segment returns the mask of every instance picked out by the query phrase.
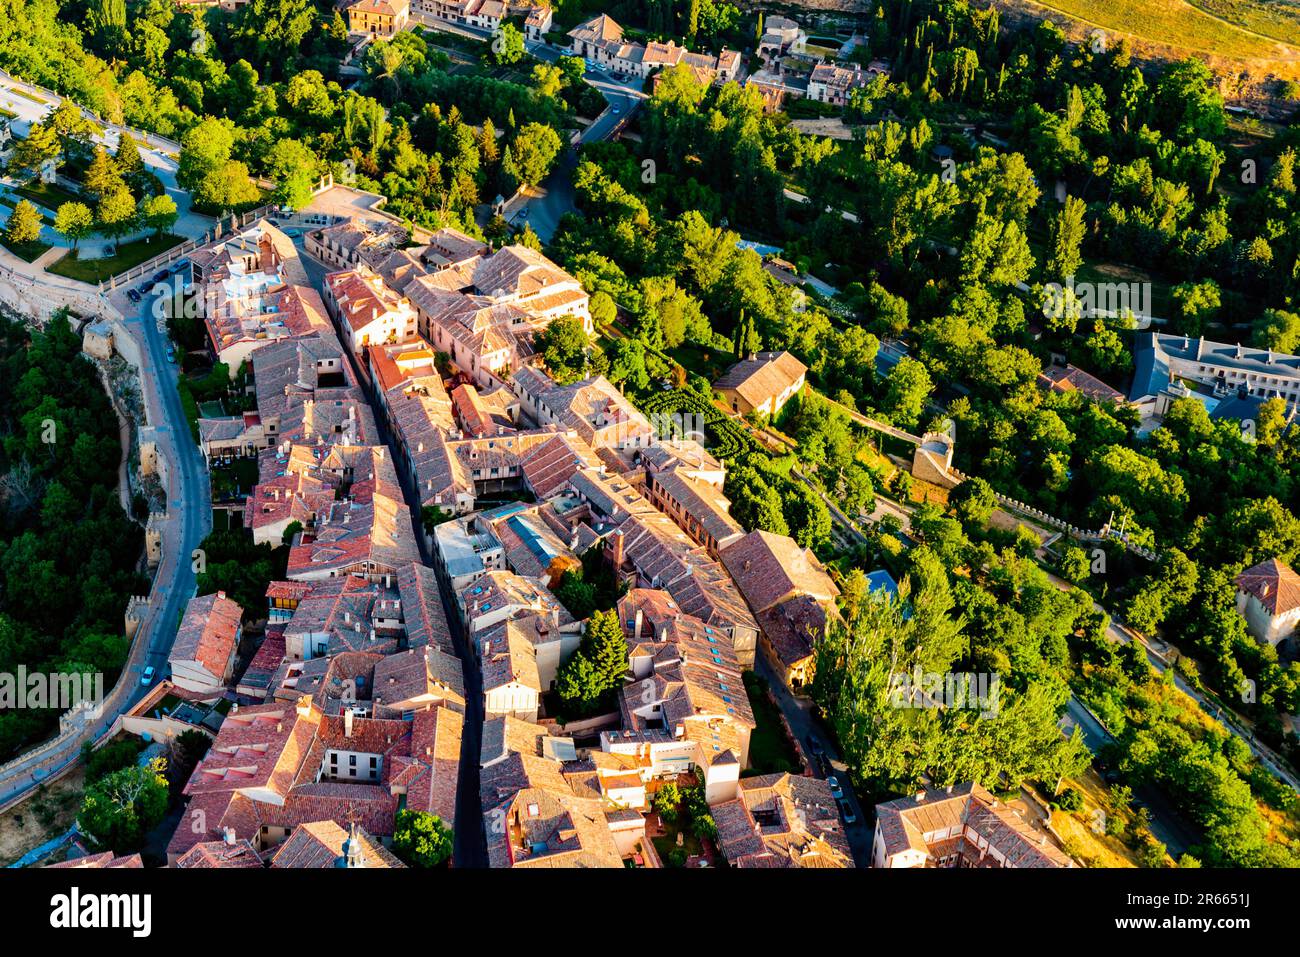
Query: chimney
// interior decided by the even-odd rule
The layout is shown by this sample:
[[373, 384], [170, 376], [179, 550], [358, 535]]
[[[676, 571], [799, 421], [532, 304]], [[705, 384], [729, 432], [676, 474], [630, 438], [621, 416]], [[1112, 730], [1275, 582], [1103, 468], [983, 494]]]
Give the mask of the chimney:
[[349, 739], [352, 737], [354, 716], [353, 711], [350, 709], [344, 711], [343, 715], [344, 723], [344, 736]]
[[233, 827], [224, 828], [223, 836], [225, 844], [229, 846], [235, 845], [237, 841], [236, 833]]
[[624, 533], [620, 530], [616, 530], [612, 537], [612, 544], [610, 558], [613, 568], [615, 572], [622, 568], [624, 557]]
[[926, 793], [923, 789], [917, 791], [914, 796], [915, 803], [923, 803], [926, 797]]

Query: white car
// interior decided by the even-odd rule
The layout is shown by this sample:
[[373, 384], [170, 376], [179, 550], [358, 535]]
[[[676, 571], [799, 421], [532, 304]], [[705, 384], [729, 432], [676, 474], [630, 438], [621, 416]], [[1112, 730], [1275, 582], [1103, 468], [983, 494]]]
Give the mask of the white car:
[[155, 668], [152, 666], [147, 666], [143, 671], [141, 675], [141, 686], [148, 686], [152, 683], [155, 673]]

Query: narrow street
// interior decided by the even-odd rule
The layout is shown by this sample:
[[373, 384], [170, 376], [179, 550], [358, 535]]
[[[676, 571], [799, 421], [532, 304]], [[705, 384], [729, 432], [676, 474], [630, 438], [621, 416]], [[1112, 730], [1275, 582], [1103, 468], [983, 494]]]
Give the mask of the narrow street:
[[[852, 824], [845, 823], [844, 827], [857, 867], [866, 868], [870, 866], [874, 821], [874, 810], [863, 806], [854, 790], [847, 767], [840, 758], [830, 737], [820, 727], [813, 713], [814, 705], [810, 698], [795, 695], [772, 670], [765, 657], [761, 653], [756, 656], [755, 671], [767, 681], [786, 721], [810, 760], [809, 745], [814, 740], [825, 752], [832, 770], [844, 792], [844, 801], [853, 809], [856, 819]], [[812, 773], [816, 777], [825, 779], [823, 771], [812, 761]]]
[[[488, 867], [486, 840], [483, 829], [479, 785], [483, 720], [482, 679], [477, 657], [466, 639], [449, 585], [439, 569], [438, 576], [440, 596], [452, 636], [456, 653], [462, 665], [466, 701], [456, 800], [456, 823], [453, 841], [453, 860], [456, 867]], [[435, 568], [421, 521], [421, 499], [408, 474], [398, 464], [401, 460], [399, 450], [381, 414], [369, 379], [363, 374], [356, 356], [344, 344], [343, 349], [355, 379], [362, 387], [375, 415], [380, 441], [387, 447], [395, 467], [411, 517], [412, 525], [422, 564]], [[294, 239], [310, 283], [316, 289], [324, 288], [324, 276], [331, 270], [302, 249], [302, 237]], [[335, 321], [335, 331], [342, 343], [347, 340]]]

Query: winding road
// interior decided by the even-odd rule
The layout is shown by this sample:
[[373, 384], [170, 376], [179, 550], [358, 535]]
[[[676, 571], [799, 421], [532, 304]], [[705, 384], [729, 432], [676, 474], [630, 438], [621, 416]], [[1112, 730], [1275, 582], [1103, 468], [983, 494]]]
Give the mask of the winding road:
[[[185, 603], [196, 591], [192, 556], [211, 527], [209, 478], [184, 416], [176, 386], [178, 367], [166, 359], [167, 341], [150, 313], [150, 303], [144, 304], [125, 320], [125, 327], [138, 344], [141, 356], [140, 387], [149, 422], [154, 424], [159, 453], [167, 464], [167, 518], [161, 523], [162, 558], [156, 570], [150, 599], [120, 678], [99, 709], [76, 732], [58, 740], [55, 747], [36, 751], [0, 769], [0, 808], [15, 803], [45, 781], [67, 769], [77, 759], [83, 742], [101, 740], [117, 719], [150, 691], [139, 682], [143, 668], [153, 666], [157, 680], [165, 675], [168, 657]], [[131, 306], [123, 295], [120, 306]]]

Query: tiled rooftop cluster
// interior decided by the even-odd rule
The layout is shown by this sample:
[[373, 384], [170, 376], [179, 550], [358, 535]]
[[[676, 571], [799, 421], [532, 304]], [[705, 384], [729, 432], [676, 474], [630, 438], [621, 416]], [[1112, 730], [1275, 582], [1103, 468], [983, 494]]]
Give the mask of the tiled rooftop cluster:
[[[216, 692], [237, 700], [184, 790], [190, 802], [168, 850], [176, 866], [394, 866], [387, 845], [399, 806], [432, 811], [453, 824], [467, 683], [446, 611], [457, 615], [482, 676], [481, 806], [493, 866], [619, 866], [624, 858], [656, 859], [644, 816], [660, 783], [692, 774], [729, 824], [721, 850], [743, 866], [841, 866], [847, 856], [833, 816], [804, 813], [834, 804], [803, 778], [741, 781], [756, 721], [742, 678], [760, 646], [780, 667], [808, 659], [838, 592], [814, 557], [787, 537], [745, 532], [729, 514], [723, 465], [694, 440], [658, 441], [651, 423], [603, 376], [559, 386], [531, 358], [531, 337], [550, 320], [572, 313], [589, 325], [586, 293], [574, 278], [529, 248], [491, 250], [463, 233], [440, 229], [418, 247], [396, 225], [356, 220], [314, 231], [303, 240], [310, 254], [337, 269], [326, 277], [332, 320], [354, 338], [351, 356], [329, 326], [266, 342], [249, 353], [258, 411], [235, 419], [203, 421], [208, 457], [256, 456], [259, 482], [247, 497], [243, 520], [258, 542], [290, 545], [286, 579], [268, 586], [265, 636], [240, 677], [223, 671]], [[583, 563], [601, 562], [625, 591], [616, 609], [629, 649], [629, 670], [615, 710], [594, 720], [587, 749], [560, 733], [544, 702], [586, 630], [551, 590]], [[213, 675], [244, 611], [216, 595], [194, 608], [179, 649]], [[403, 483], [419, 501], [444, 513], [428, 535], [436, 568], [423, 566]], [[419, 327], [410, 333], [402, 303], [410, 303]], [[386, 424], [392, 447], [379, 444], [377, 420]], [[246, 255], [272, 257], [263, 241]]]

